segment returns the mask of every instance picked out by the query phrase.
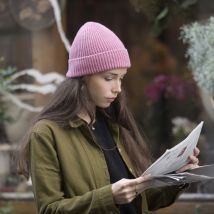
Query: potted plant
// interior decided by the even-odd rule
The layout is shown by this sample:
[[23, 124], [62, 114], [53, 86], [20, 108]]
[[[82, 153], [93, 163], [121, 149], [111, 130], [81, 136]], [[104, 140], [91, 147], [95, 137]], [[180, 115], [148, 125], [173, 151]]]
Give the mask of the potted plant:
[[[18, 119], [13, 116], [8, 118], [8, 116], [13, 114], [8, 112], [11, 108], [20, 110], [22, 117], [25, 117], [26, 114], [31, 115], [41, 110], [41, 106], [37, 107], [32, 104], [26, 103], [22, 95], [25, 94], [30, 94], [32, 100], [36, 100], [34, 94], [37, 93], [44, 95], [52, 93], [56, 90], [57, 85], [64, 80], [64, 76], [54, 72], [49, 73], [44, 75], [39, 71], [35, 69], [29, 69], [18, 71], [13, 68], [9, 67], [5, 69], [0, 69], [0, 97], [1, 115], [0, 125], [1, 123], [0, 131], [1, 135], [0, 146], [0, 188], [4, 183], [6, 178], [10, 172], [10, 151], [16, 147], [19, 140], [17, 140], [20, 136], [24, 135], [26, 126], [22, 124], [23, 120], [20, 117], [20, 113]], [[29, 78], [27, 82], [25, 76], [30, 76], [32, 79], [29, 84]]]

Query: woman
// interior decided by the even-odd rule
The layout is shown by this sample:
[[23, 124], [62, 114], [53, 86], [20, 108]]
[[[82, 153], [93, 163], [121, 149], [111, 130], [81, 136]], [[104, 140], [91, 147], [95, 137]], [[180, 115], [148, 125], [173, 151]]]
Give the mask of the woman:
[[[60, 86], [50, 101], [37, 117], [23, 148], [19, 166], [21, 171], [26, 177], [31, 176], [35, 198], [39, 213], [76, 213], [80, 214], [89, 213], [148, 213], [148, 209], [153, 210], [171, 204], [182, 190], [179, 186], [167, 188], [146, 192], [145, 181], [149, 180], [148, 176], [141, 177], [142, 172], [150, 165], [149, 153], [132, 116], [126, 105], [124, 94], [121, 83], [130, 65], [129, 55], [123, 44], [115, 34], [103, 25], [93, 22], [88, 22], [81, 27], [76, 36], [71, 47], [69, 57], [69, 66], [66, 79]], [[197, 165], [198, 161], [197, 156], [192, 155], [189, 163], [181, 171]]]

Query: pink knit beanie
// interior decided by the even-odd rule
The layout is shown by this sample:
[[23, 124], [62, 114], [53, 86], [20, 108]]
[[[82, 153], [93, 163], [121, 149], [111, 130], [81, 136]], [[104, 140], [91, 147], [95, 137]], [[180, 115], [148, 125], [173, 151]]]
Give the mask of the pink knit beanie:
[[128, 53], [122, 42], [120, 40], [113, 32], [106, 27], [101, 24], [94, 22], [87, 22], [80, 28], [75, 37], [70, 49], [69, 55], [67, 77], [76, 77], [93, 74], [104, 71], [119, 68], [130, 68], [130, 61]]

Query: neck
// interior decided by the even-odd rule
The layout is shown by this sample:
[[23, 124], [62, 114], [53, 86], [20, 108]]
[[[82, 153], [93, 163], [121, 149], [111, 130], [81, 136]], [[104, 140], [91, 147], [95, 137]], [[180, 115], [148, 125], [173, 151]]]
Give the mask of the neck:
[[[86, 124], [90, 124], [92, 121], [90, 116], [87, 112], [86, 110], [82, 110], [78, 113], [78, 117], [79, 117], [86, 122], [88, 123]], [[96, 111], [96, 110], [97, 109], [93, 110]]]

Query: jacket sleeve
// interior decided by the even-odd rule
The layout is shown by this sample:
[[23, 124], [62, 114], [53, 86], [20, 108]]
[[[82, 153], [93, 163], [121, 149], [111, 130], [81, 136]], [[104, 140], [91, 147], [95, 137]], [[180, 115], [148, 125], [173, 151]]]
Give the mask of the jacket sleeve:
[[146, 190], [146, 196], [148, 205], [148, 209], [151, 211], [153, 211], [161, 208], [166, 207], [170, 205], [175, 202], [175, 201], [179, 196], [182, 193], [190, 186], [187, 184], [184, 185], [172, 186], [171, 186], [156, 188]]
[[73, 195], [71, 198], [65, 197], [65, 193], [63, 190], [63, 176], [60, 171], [60, 163], [59, 163], [53, 137], [45, 133], [32, 132], [30, 140], [30, 172], [32, 180], [33, 186], [34, 195], [38, 210], [38, 214], [53, 214], [62, 213], [66, 214], [71, 213], [79, 213], [83, 214], [88, 213], [118, 213], [118, 210], [114, 203], [112, 194], [111, 185], [104, 186], [104, 187], [87, 192], [82, 195]]

